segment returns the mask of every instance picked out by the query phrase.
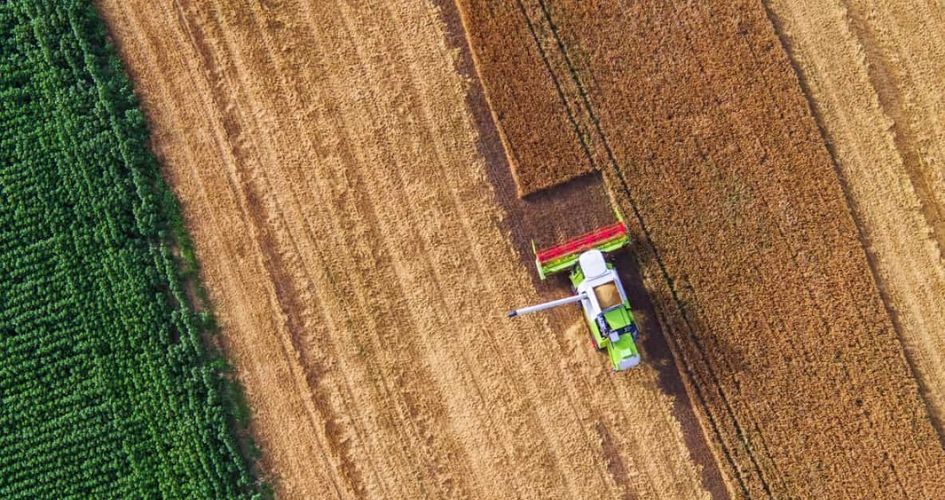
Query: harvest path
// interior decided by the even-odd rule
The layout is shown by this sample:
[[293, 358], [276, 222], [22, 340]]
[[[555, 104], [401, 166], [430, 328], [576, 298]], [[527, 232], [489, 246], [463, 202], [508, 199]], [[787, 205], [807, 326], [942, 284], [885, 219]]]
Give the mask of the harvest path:
[[[568, 111], [593, 163], [602, 172], [633, 227], [638, 258], [652, 296], [709, 436], [734, 494], [749, 496], [837, 498], [846, 496], [939, 497], [945, 494], [945, 454], [903, 354], [903, 347], [879, 293], [834, 166], [793, 71], [761, 3], [749, 1], [715, 3], [653, 0], [616, 5], [575, 0], [520, 0], [518, 10], [493, 11], [486, 0], [460, 0], [465, 9], [484, 14], [488, 22], [476, 23], [477, 15], [464, 15], [468, 30], [486, 32], [469, 36], [478, 54], [498, 53], [474, 44], [535, 44], [543, 48], [542, 59], [528, 63], [551, 68], [557, 83], [552, 87]], [[510, 102], [495, 95], [502, 92], [530, 94], [505, 80], [529, 75], [502, 65], [502, 59], [482, 57], [477, 60], [487, 85], [492, 84], [490, 103]], [[530, 35], [509, 40], [522, 30], [495, 30], [506, 23], [529, 23]], [[926, 132], [926, 157], [934, 159], [933, 141], [941, 127]], [[536, 106], [546, 107], [549, 96], [531, 96]], [[549, 86], [538, 82], [535, 93], [547, 93]], [[574, 131], [566, 132], [560, 142], [573, 141]], [[522, 122], [506, 116], [506, 127]]]
[[496, 497], [707, 497], [676, 414], [686, 405], [663, 392], [656, 366], [613, 377], [578, 325], [566, 330], [540, 317], [507, 322], [503, 311], [538, 299], [529, 272], [514, 247], [498, 194], [513, 192], [510, 185], [494, 191], [466, 97], [440, 14], [430, 5], [411, 1], [397, 7], [382, 1], [353, 6], [346, 2], [251, 2], [168, 2], [103, 0], [100, 4], [151, 120], [154, 148], [181, 200], [229, 356], [233, 359], [255, 415], [254, 430], [278, 492], [288, 498], [371, 497], [404, 498], [459, 496]]

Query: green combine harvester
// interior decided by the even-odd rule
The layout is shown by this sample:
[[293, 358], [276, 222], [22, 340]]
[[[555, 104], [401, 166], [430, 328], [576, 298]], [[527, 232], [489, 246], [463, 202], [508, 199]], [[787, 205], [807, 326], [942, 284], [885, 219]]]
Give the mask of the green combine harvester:
[[606, 261], [603, 255], [622, 249], [630, 243], [626, 224], [622, 221], [593, 231], [560, 245], [541, 251], [535, 251], [539, 276], [544, 279], [549, 275], [569, 270], [574, 295], [564, 298], [515, 310], [507, 314], [512, 317], [574, 303], [580, 303], [594, 343], [598, 349], [606, 349], [614, 371], [622, 371], [638, 365], [641, 358], [635, 342], [639, 333], [624, 289], [613, 264]]

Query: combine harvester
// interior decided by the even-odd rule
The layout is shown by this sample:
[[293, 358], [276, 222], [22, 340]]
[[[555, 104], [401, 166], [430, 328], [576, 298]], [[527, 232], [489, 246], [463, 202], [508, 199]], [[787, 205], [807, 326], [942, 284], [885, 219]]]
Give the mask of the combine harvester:
[[598, 349], [606, 349], [615, 372], [625, 370], [640, 364], [640, 355], [635, 343], [638, 332], [624, 288], [613, 265], [605, 260], [604, 253], [611, 253], [621, 249], [629, 244], [629, 236], [625, 223], [621, 220], [616, 223], [599, 229], [547, 250], [535, 251], [539, 276], [544, 280], [549, 275], [570, 270], [570, 279], [574, 292], [573, 296], [523, 308], [510, 312], [507, 316], [512, 317], [574, 303], [580, 302], [595, 345]]

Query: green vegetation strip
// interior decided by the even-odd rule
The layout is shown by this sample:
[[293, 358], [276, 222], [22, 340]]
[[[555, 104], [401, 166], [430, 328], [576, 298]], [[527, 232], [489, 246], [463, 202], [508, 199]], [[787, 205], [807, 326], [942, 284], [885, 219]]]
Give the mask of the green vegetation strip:
[[[194, 266], [175, 204], [147, 147], [147, 129], [119, 60], [107, 43], [104, 26], [88, 1], [21, 0], [0, 3], [0, 498], [65, 497], [180, 497], [198, 498], [255, 496], [260, 491], [236, 438], [232, 389], [201, 337], [210, 326], [209, 315], [194, 310], [183, 287]], [[181, 266], [174, 256], [174, 248], [185, 255]]]

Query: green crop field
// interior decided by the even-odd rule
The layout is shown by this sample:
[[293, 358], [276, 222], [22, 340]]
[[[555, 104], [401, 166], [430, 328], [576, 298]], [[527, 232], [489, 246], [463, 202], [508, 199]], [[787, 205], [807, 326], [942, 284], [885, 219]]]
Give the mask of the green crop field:
[[195, 311], [184, 288], [194, 269], [174, 202], [147, 147], [147, 129], [120, 63], [106, 41], [105, 29], [89, 1], [20, 0], [0, 3], [0, 497], [184, 497], [199, 498], [253, 496], [260, 490], [238, 443], [232, 391], [202, 337], [209, 328], [209, 315]]

